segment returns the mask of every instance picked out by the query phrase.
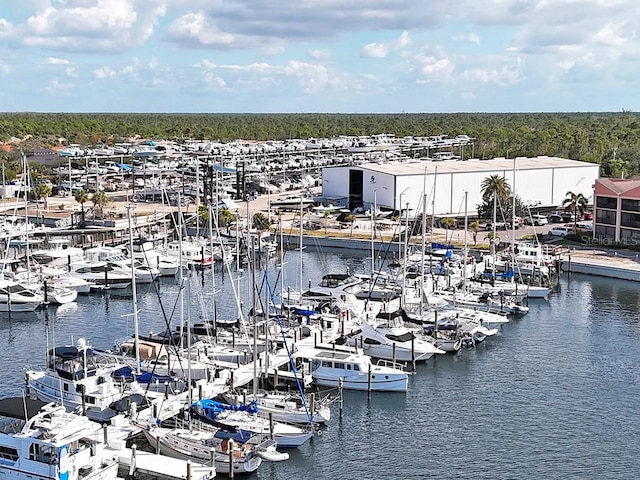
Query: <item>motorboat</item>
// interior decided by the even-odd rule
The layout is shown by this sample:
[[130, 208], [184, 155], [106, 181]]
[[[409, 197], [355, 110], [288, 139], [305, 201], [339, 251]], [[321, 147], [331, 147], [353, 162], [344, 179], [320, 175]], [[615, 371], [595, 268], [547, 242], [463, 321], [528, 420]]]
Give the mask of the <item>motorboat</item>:
[[66, 269], [55, 268], [51, 267], [41, 267], [40, 274], [42, 275], [43, 281], [46, 281], [48, 286], [61, 287], [74, 290], [79, 294], [88, 294], [95, 285], [94, 282], [78, 277], [71, 276]]
[[116, 480], [118, 472], [118, 462], [111, 458], [111, 454], [105, 451], [105, 445], [99, 440], [103, 437], [102, 426], [86, 417], [66, 412], [64, 408], [53, 404], [27, 398], [12, 397], [0, 400], [0, 478], [5, 479], [31, 480], [35, 479], [62, 480]]
[[206, 245], [196, 241], [182, 240], [175, 240], [167, 243], [163, 249], [158, 249], [158, 251], [171, 257], [176, 259], [184, 265], [187, 266], [194, 266], [203, 267], [212, 265], [213, 259], [210, 250]]
[[30, 288], [26, 285], [20, 282], [4, 278], [0, 280], [0, 312], [29, 312], [34, 311], [44, 303], [44, 296]]
[[397, 392], [406, 392], [408, 388], [408, 380], [409, 374], [397, 365], [385, 361], [373, 364], [369, 355], [363, 353], [335, 348], [328, 346], [325, 350], [313, 347], [301, 348], [294, 354], [297, 358], [301, 358], [310, 361], [310, 370], [316, 384], [320, 386], [335, 387], [341, 386], [346, 389]]
[[97, 262], [82, 260], [73, 263], [69, 265], [69, 274], [73, 277], [77, 277], [90, 282], [99, 287], [106, 287], [114, 289], [120, 289], [127, 288], [132, 282], [132, 276], [131, 272], [113, 264], [106, 262]]
[[[137, 240], [133, 242], [133, 251], [128, 254], [134, 258], [139, 265], [147, 265], [152, 268], [157, 269], [161, 276], [175, 276], [180, 268], [180, 262], [178, 258], [166, 254], [155, 249], [152, 241]], [[128, 245], [122, 246], [128, 249]]]
[[57, 264], [62, 262], [71, 263], [71, 261], [81, 259], [84, 254], [83, 248], [73, 247], [70, 244], [70, 240], [61, 238], [59, 239], [53, 238], [48, 241], [49, 247], [35, 250], [31, 253], [31, 257], [41, 264], [55, 263]]
[[115, 362], [107, 363], [101, 363], [91, 348], [84, 339], [79, 339], [76, 346], [55, 347], [48, 352], [49, 358], [47, 368], [43, 370], [27, 370], [25, 374], [25, 381], [29, 395], [44, 401], [56, 403], [62, 405], [70, 411], [77, 409], [81, 411], [89, 417], [98, 420], [103, 420], [114, 413], [108, 408], [123, 395], [122, 385], [113, 380], [111, 375], [114, 370], [122, 365]]
[[347, 344], [363, 348], [364, 352], [374, 358], [404, 362], [415, 362], [426, 361], [435, 354], [444, 354], [445, 352], [423, 338], [418, 337], [413, 331], [405, 326], [401, 311], [393, 312], [380, 312], [373, 318], [363, 317], [355, 330], [347, 335]]
[[89, 262], [105, 262], [121, 269], [125, 272], [132, 271], [138, 284], [149, 283], [153, 282], [159, 276], [159, 271], [155, 268], [146, 263], [141, 262], [126, 256], [121, 249], [114, 247], [101, 246], [88, 249], [85, 252], [85, 260]]

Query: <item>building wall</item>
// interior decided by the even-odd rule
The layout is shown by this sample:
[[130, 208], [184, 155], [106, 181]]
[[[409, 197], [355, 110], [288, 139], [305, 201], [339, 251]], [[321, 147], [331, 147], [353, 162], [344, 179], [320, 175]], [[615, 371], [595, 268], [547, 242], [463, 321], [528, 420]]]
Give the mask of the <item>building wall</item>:
[[[349, 195], [349, 170], [356, 169], [363, 171], [363, 202], [366, 209], [376, 201], [378, 207], [392, 209], [400, 209], [400, 194], [402, 193], [402, 209], [408, 201], [410, 210], [421, 212], [426, 191], [426, 211], [438, 215], [464, 215], [464, 198], [467, 191], [467, 204], [469, 213], [474, 213], [481, 202], [481, 184], [487, 177], [497, 174], [505, 177], [509, 186], [513, 185], [513, 169], [491, 169], [490, 160], [484, 161], [472, 160], [464, 163], [472, 164], [477, 162], [479, 168], [474, 171], [438, 171], [439, 162], [428, 162], [426, 173], [395, 174], [391, 163], [388, 172], [380, 172], [380, 165], [370, 168], [365, 165], [349, 167], [330, 167], [323, 170], [322, 194], [326, 197], [336, 197]], [[578, 166], [526, 169], [518, 170], [516, 160], [515, 189], [521, 201], [534, 207], [559, 207], [569, 191], [583, 194], [590, 202], [593, 197], [593, 185], [599, 174], [599, 165], [585, 163]]]
[[[638, 181], [615, 181], [616, 185], [620, 189], [616, 191], [609, 188], [600, 181], [596, 181], [594, 192], [594, 239], [605, 242], [609, 240], [634, 245], [640, 245], [640, 190], [637, 186]], [[626, 190], [627, 185], [632, 188]]]

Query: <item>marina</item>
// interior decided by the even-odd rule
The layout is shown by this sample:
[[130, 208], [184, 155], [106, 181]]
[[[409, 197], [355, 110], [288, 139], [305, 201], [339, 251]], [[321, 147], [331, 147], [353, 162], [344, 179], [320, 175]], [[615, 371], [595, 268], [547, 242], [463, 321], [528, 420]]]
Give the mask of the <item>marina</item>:
[[[366, 392], [344, 391], [341, 420], [335, 403], [333, 419], [306, 444], [289, 452], [289, 461], [261, 465], [254, 478], [333, 478], [336, 468], [359, 469], [364, 477], [373, 477], [383, 469], [393, 469], [398, 478], [462, 475], [483, 478], [509, 477], [530, 478], [561, 473], [571, 479], [605, 472], [613, 478], [627, 478], [625, 472], [636, 467], [634, 457], [619, 457], [619, 441], [634, 443], [633, 391], [634, 366], [640, 353], [637, 347], [637, 293], [632, 282], [573, 274], [561, 276], [558, 290], [547, 299], [529, 301], [530, 313], [501, 327], [498, 334], [471, 348], [466, 348], [453, 355], [438, 355], [418, 365], [415, 373], [409, 377], [407, 393], [374, 393], [369, 400]], [[5, 340], [2, 356], [3, 365], [16, 365], [6, 374], [3, 395], [21, 395], [23, 365], [42, 366], [49, 341], [72, 343], [81, 335], [90, 337], [95, 347], [110, 348], [116, 331], [121, 339], [132, 333], [131, 298], [112, 293], [84, 296], [74, 303], [31, 313], [18, 313], [0, 322], [0, 332]], [[366, 262], [366, 254], [333, 250], [314, 252], [303, 252], [304, 277], [317, 278], [319, 272], [348, 268], [357, 273]], [[138, 289], [141, 331], [162, 330], [156, 294], [149, 284]], [[216, 287], [229, 292], [235, 282], [222, 271], [208, 270], [193, 277], [193, 287], [210, 284], [209, 273], [216, 273]], [[165, 299], [178, 293], [176, 279], [161, 279], [158, 287]], [[235, 309], [234, 301], [226, 295], [219, 295], [220, 309]], [[292, 256], [285, 272], [292, 279], [299, 268]], [[384, 459], [367, 453], [384, 447], [388, 453]], [[439, 432], [416, 444], [412, 439], [427, 432]], [[436, 459], [453, 455], [458, 461], [444, 464]], [[615, 428], [617, 441], [602, 430]], [[510, 462], [515, 445], [517, 462]], [[192, 298], [192, 307], [198, 308], [199, 301]]]
[[[380, 211], [376, 188], [367, 206], [350, 184], [348, 204], [327, 202], [310, 174], [296, 198], [262, 183], [267, 195], [242, 187], [243, 206], [217, 192], [219, 179], [208, 187], [223, 204], [183, 216], [182, 209], [200, 201], [200, 163], [196, 163], [188, 186], [182, 173], [181, 193], [160, 184], [162, 204], [134, 194], [116, 204], [108, 217], [96, 204], [89, 223], [82, 208], [82, 229], [40, 226], [30, 231], [28, 203], [16, 211], [25, 221], [12, 223], [5, 241], [9, 254], [0, 305], [11, 331], [31, 321], [40, 333], [36, 339], [10, 335], [8, 352], [20, 342], [31, 348], [10, 353], [9, 360], [23, 366], [21, 378], [10, 378], [5, 396], [53, 403], [42, 407], [42, 415], [53, 414], [56, 402], [70, 423], [85, 421], [92, 460], [99, 451], [101, 467], [74, 467], [70, 480], [97, 475], [108, 480], [113, 472], [105, 466], [117, 463], [121, 475], [194, 479], [241, 475], [258, 478], [332, 478], [321, 466], [325, 455], [337, 465], [368, 443], [377, 451], [389, 438], [404, 443], [437, 427], [433, 438], [446, 437], [452, 445], [472, 450], [475, 445], [449, 438], [453, 432], [474, 439], [473, 431], [495, 432], [487, 412], [499, 418], [505, 410], [495, 410], [502, 401], [514, 412], [515, 434], [530, 427], [519, 423], [521, 416], [532, 420], [527, 409], [509, 398], [520, 394], [517, 383], [549, 385], [537, 375], [557, 376], [566, 363], [556, 364], [554, 341], [571, 336], [561, 330], [564, 321], [580, 321], [557, 301], [569, 301], [576, 288], [600, 285], [585, 294], [595, 304], [603, 279], [579, 276], [581, 272], [630, 280], [639, 269], [636, 258], [560, 245], [553, 240], [557, 226], [539, 234], [544, 215], [498, 223], [495, 195], [493, 221], [486, 224], [489, 249], [470, 248], [471, 232], [450, 230], [444, 217], [425, 219], [428, 195], [435, 195], [435, 175], [431, 193], [422, 193], [422, 214], [405, 209]], [[437, 476], [448, 476], [409, 446], [415, 464], [406, 462], [407, 453], [395, 453], [397, 478], [425, 477], [423, 463]], [[403, 151], [377, 138], [377, 144], [338, 147], [352, 154], [388, 154]], [[143, 191], [162, 169], [131, 163], [130, 171], [139, 173]], [[364, 451], [357, 467], [372, 477], [384, 467]], [[265, 167], [238, 162], [243, 181], [265, 172]], [[494, 457], [501, 478], [517, 475]], [[131, 157], [146, 161], [159, 155], [151, 148]], [[65, 480], [63, 463], [58, 463], [50, 478]], [[86, 164], [98, 175], [105, 174], [97, 161]], [[470, 167], [479, 176], [492, 169], [488, 161], [481, 169]], [[530, 350], [530, 354], [518, 370], [519, 352]], [[485, 433], [481, 443], [491, 444], [496, 434]], [[520, 227], [533, 229], [533, 236], [515, 233]], [[542, 340], [540, 328], [558, 329]], [[505, 375], [494, 388], [493, 371]], [[553, 169], [567, 163], [562, 159], [551, 159]], [[57, 445], [57, 460], [69, 445]], [[440, 445], [427, 440], [430, 449], [437, 452]], [[441, 418], [453, 419], [453, 424], [440, 425]], [[9, 463], [17, 455], [7, 449]], [[464, 465], [484, 462], [475, 457]], [[473, 230], [474, 247], [479, 224]], [[465, 404], [466, 388], [472, 400]], [[136, 208], [132, 200], [145, 200]]]

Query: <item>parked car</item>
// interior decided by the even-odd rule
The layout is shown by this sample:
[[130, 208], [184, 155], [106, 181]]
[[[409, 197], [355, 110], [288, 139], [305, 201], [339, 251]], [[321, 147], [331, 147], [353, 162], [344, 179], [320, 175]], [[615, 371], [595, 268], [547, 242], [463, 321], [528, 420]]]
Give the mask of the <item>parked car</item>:
[[593, 231], [593, 223], [590, 221], [584, 221], [580, 222], [577, 222], [577, 229], [578, 231], [591, 232]]
[[571, 235], [576, 233], [574, 229], [570, 227], [564, 226], [556, 226], [551, 228], [548, 232], [549, 235], [564, 237], [567, 235]]
[[[503, 222], [496, 222], [495, 227], [496, 230], [506, 230], [508, 227], [507, 223]], [[491, 231], [494, 229], [493, 224], [492, 222], [487, 222], [485, 226], [485, 230]]]
[[525, 224], [529, 225], [540, 226], [547, 225], [548, 221], [547, 217], [543, 215], [531, 215], [530, 217], [526, 217], [525, 220]]
[[550, 223], [563, 223], [563, 220], [562, 215], [558, 214], [559, 213], [554, 213], [549, 216], [548, 219]]

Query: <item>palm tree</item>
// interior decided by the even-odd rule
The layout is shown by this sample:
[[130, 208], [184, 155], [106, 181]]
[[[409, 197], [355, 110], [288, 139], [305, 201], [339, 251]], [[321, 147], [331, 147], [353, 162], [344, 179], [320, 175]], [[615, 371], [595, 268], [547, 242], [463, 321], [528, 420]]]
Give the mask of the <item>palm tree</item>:
[[445, 217], [440, 220], [440, 227], [448, 230], [449, 229], [453, 227], [456, 223], [455, 219], [451, 217]]
[[508, 200], [511, 194], [511, 189], [505, 178], [496, 173], [484, 179], [481, 184], [482, 199], [486, 203], [497, 200], [501, 205], [506, 206]]
[[349, 214], [345, 216], [344, 221], [350, 224], [350, 235], [352, 238], [353, 232], [353, 227], [355, 222], [357, 218], [356, 215], [352, 214]]
[[473, 221], [469, 223], [469, 228], [471, 229], [473, 241], [475, 247], [477, 244], [477, 235], [480, 227], [480, 223], [479, 220], [473, 220]]
[[324, 232], [326, 236], [327, 233], [327, 228], [329, 220], [330, 215], [329, 211], [325, 211], [323, 214]]
[[74, 195], [75, 201], [81, 204], [81, 212], [82, 222], [86, 221], [85, 220], [85, 215], [84, 204], [89, 200], [89, 196], [87, 192], [86, 191], [81, 189], [82, 190], [77, 190], [75, 194]]
[[39, 183], [35, 188], [34, 192], [37, 200], [44, 198], [44, 207], [48, 212], [48, 205], [47, 198], [51, 195], [52, 191], [51, 186], [45, 183]]
[[99, 191], [94, 193], [91, 199], [94, 205], [94, 207], [98, 207], [100, 211], [101, 216], [105, 215], [104, 214], [104, 207], [108, 205], [110, 201], [109, 196], [103, 191]]
[[574, 224], [574, 231], [577, 231], [577, 226], [578, 214], [582, 214], [586, 211], [587, 205], [587, 198], [581, 193], [576, 193], [568, 191], [565, 198], [562, 203], [565, 210], [570, 212], [573, 214]]
[[261, 212], [258, 212], [253, 215], [252, 224], [253, 228], [259, 231], [265, 231], [269, 229], [270, 225], [269, 221], [266, 215]]

